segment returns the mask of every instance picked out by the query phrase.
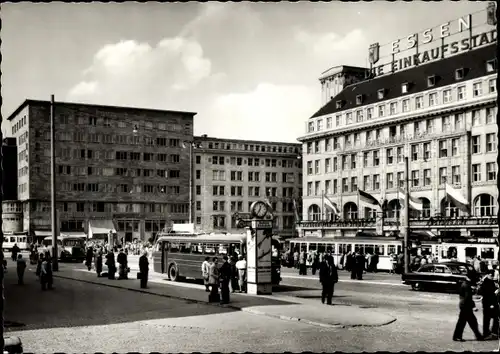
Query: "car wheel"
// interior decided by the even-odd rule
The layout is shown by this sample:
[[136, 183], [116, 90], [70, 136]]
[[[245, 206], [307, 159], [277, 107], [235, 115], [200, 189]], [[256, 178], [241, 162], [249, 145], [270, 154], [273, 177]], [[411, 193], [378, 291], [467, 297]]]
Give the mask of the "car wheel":
[[414, 291], [418, 291], [422, 290], [422, 286], [421, 283], [417, 282], [413, 283], [412, 284], [412, 288]]
[[169, 279], [174, 282], [179, 280], [178, 271], [176, 266], [175, 265], [171, 265], [169, 268], [168, 275], [169, 273]]

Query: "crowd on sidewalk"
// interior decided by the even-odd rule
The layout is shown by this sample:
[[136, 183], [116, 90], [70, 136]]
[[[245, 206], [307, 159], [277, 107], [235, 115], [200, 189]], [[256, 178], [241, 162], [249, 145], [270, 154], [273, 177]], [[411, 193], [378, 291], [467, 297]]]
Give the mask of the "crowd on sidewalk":
[[202, 278], [203, 278], [206, 290], [209, 294], [209, 302], [220, 302], [220, 304], [228, 304], [230, 301], [230, 292], [246, 292], [247, 270], [247, 266], [246, 261], [243, 256], [235, 256], [230, 257], [225, 254], [222, 258], [223, 262], [221, 266], [218, 265], [218, 257], [206, 257], [201, 267]]

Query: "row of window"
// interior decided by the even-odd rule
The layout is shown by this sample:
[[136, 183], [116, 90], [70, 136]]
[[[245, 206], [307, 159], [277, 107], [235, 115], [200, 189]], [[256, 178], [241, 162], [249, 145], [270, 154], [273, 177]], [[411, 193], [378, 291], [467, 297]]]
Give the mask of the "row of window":
[[[276, 159], [267, 159], [251, 158], [245, 159], [237, 157], [233, 157], [225, 159], [224, 156], [213, 156], [208, 158], [208, 162], [214, 165], [225, 165], [226, 161], [229, 165], [242, 166], [246, 165], [258, 167], [259, 166], [288, 168], [301, 167], [300, 161], [288, 160], [285, 159], [280, 161]], [[201, 156], [197, 155], [196, 158], [196, 163], [199, 164], [201, 163]]]
[[[226, 194], [226, 186], [220, 185], [213, 185], [212, 188], [212, 196], [225, 196]], [[230, 186], [227, 190], [231, 193], [228, 194], [231, 196], [244, 196], [243, 190], [244, 186]], [[261, 191], [261, 187], [249, 186], [247, 189], [248, 193], [245, 195], [258, 197], [261, 196]], [[264, 192], [265, 196], [269, 196], [276, 197], [278, 189], [275, 187], [263, 187], [262, 190], [266, 191]], [[282, 190], [282, 197], [294, 197], [294, 187], [283, 187]], [[200, 187], [200, 193], [201, 191], [201, 186], [200, 186], [196, 186], [198, 192], [198, 187]]]
[[[339, 191], [338, 184], [339, 180], [336, 179], [324, 181], [324, 190], [322, 188], [321, 181], [307, 182], [307, 196], [320, 196], [323, 190], [329, 195], [336, 194], [340, 192], [356, 192], [358, 189], [358, 177], [341, 178], [341, 188]], [[496, 181], [497, 171], [496, 162], [487, 162], [485, 175], [483, 178], [482, 163], [472, 165], [472, 182], [491, 181]], [[414, 170], [410, 171], [410, 187], [430, 186], [436, 183], [430, 169]], [[439, 184], [448, 183], [458, 185], [462, 184], [461, 176], [463, 172], [461, 165], [451, 166], [451, 179], [448, 178], [448, 167], [440, 167], [438, 170]], [[399, 172], [395, 173], [387, 173], [385, 176], [385, 189], [392, 189], [398, 186], [404, 187], [404, 172]], [[375, 174], [368, 176], [363, 176], [363, 183], [362, 190], [369, 190], [376, 191], [381, 189], [381, 174]], [[397, 178], [396, 182], [393, 177]]]
[[[328, 158], [324, 159], [323, 169], [324, 173], [337, 172], [339, 168], [343, 170], [356, 169], [357, 165], [358, 153]], [[477, 154], [493, 152], [497, 151], [497, 146], [496, 133], [489, 133], [484, 136], [478, 135], [472, 136], [472, 154]], [[438, 141], [438, 145], [437, 154], [439, 158], [455, 157], [460, 155], [460, 148], [466, 148], [460, 144], [460, 138], [454, 138], [450, 139], [443, 139]], [[432, 157], [431, 141], [410, 145], [409, 157], [410, 161], [417, 161], [421, 159], [428, 162]], [[404, 162], [405, 152], [405, 147], [385, 148], [385, 164], [390, 165]], [[381, 165], [381, 150], [363, 151], [363, 167], [376, 167]], [[321, 174], [321, 160], [307, 161], [307, 175], [313, 175]], [[482, 139], [487, 140], [482, 145]]]
[[57, 172], [59, 175], [76, 176], [116, 176], [139, 177], [157, 177], [177, 179], [180, 178], [180, 170], [148, 169], [124, 168], [101, 167], [89, 166], [83, 166], [57, 165]]
[[208, 149], [236, 150], [253, 151], [259, 152], [290, 153], [300, 154], [300, 149], [295, 146], [274, 146], [264, 145], [250, 144], [223, 142], [208, 142]]
[[[237, 221], [231, 218], [224, 215], [211, 215], [210, 217], [212, 220], [212, 227], [215, 229], [226, 229], [227, 225], [226, 220], [231, 220], [230, 226], [233, 230], [237, 228]], [[277, 216], [273, 221], [273, 228], [290, 228], [294, 227], [295, 223], [294, 216]], [[198, 216], [196, 219], [196, 224], [201, 225], [202, 223], [202, 217]]]
[[[308, 122], [308, 127], [307, 132], [309, 133], [336, 128], [342, 126], [382, 117], [395, 115], [403, 111], [403, 113], [435, 106], [441, 103], [446, 104], [453, 102], [453, 96], [452, 92], [455, 92], [455, 100], [459, 102], [463, 101], [467, 98], [466, 85], [461, 85], [454, 89], [450, 88], [442, 90], [440, 93], [436, 92], [431, 92], [426, 95], [428, 99], [427, 103], [424, 102], [424, 95], [422, 94], [415, 96], [412, 102], [410, 98], [404, 98], [397, 101], [386, 103], [382, 103], [374, 107], [368, 107], [365, 109], [360, 109], [337, 114], [336, 113], [334, 122], [332, 117], [326, 117], [326, 126], [324, 118], [319, 118], [315, 121]], [[486, 93], [491, 94], [496, 92], [496, 78], [488, 79], [486, 83], [481, 82], [474, 82], [472, 89], [473, 97], [478, 97], [483, 95], [483, 87], [486, 84]], [[342, 102], [337, 102], [337, 108], [341, 108]], [[442, 98], [440, 103], [440, 96]]]
[[[275, 172], [265, 172], [265, 182], [270, 182], [295, 183], [295, 177], [294, 173], [281, 173], [281, 180], [278, 179], [279, 175]], [[261, 178], [260, 177], [261, 175], [259, 171], [247, 171], [247, 182], [260, 182]], [[226, 171], [222, 170], [213, 170], [213, 174], [212, 179], [215, 181], [226, 181]], [[230, 171], [230, 181], [244, 181], [243, 171]], [[196, 170], [195, 175], [196, 179], [201, 179], [201, 170]]]
[[[59, 202], [58, 209], [64, 212], [109, 212], [107, 213], [116, 212], [124, 212], [122, 213], [130, 212], [139, 213], [143, 212], [148, 213], [164, 213], [185, 214], [189, 212], [189, 204], [171, 203], [146, 203], [142, 204], [138, 203], [122, 203], [100, 202]], [[39, 211], [46, 212], [50, 211], [50, 205], [48, 206], [42, 205]]]
[[[84, 231], [85, 219], [72, 219], [70, 220], [61, 220], [60, 227], [61, 231], [72, 232]], [[137, 220], [123, 220], [119, 219], [116, 223], [118, 232], [139, 232], [139, 226], [140, 222]], [[145, 220], [144, 226], [145, 232], [156, 232], [164, 230], [166, 224], [166, 220]], [[177, 220], [173, 219], [172, 222], [177, 224], [178, 223], [184, 223], [184, 220]]]
[[[130, 193], [157, 194], [176, 195], [180, 194], [180, 186], [173, 186], [150, 184], [136, 185], [125, 183], [114, 184], [96, 183], [77, 183], [63, 182], [58, 184], [57, 189], [62, 192], [66, 191], [77, 192], [89, 192], [112, 193]], [[47, 190], [50, 190], [47, 182]]]
[[[243, 205], [243, 201], [230, 201], [230, 212], [244, 212]], [[291, 202], [282, 202], [281, 204], [281, 212], [294, 212], [294, 204]], [[226, 205], [225, 201], [213, 201], [213, 205], [212, 210], [215, 211], [224, 211]], [[202, 201], [196, 201], [196, 208], [197, 212], [202, 210]], [[273, 211], [278, 212], [280, 211], [277, 208], [278, 204], [274, 201], [271, 205]], [[247, 212], [250, 212], [253, 201], [248, 203]]]
[[[414, 122], [386, 127], [359, 133], [354, 133], [341, 137], [335, 137], [324, 139], [323, 141], [307, 142], [307, 154], [330, 152], [341, 149], [360, 147], [375, 142], [382, 142], [388, 139], [389, 143], [399, 138], [405, 138], [422, 136], [437, 133], [449, 133], [464, 129], [466, 121], [464, 112], [453, 115], [448, 115], [436, 118], [431, 118]], [[485, 124], [496, 124], [496, 117], [497, 107], [490, 107], [483, 109], [479, 109], [470, 111], [472, 126], [481, 126], [485, 121]], [[440, 130], [435, 129], [439, 126]]]
[[24, 116], [20, 117], [20, 118], [16, 123], [12, 124], [12, 135], [14, 135], [16, 133], [27, 124], [27, 118], [25, 114]]

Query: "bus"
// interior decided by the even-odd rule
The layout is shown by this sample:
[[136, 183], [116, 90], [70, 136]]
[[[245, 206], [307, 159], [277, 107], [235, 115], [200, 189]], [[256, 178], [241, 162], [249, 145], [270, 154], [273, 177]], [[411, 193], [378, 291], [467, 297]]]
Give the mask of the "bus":
[[331, 247], [335, 264], [341, 268], [340, 262], [343, 254], [357, 250], [364, 254], [377, 252], [379, 256], [379, 261], [377, 266], [377, 270], [388, 271], [392, 270], [392, 262], [390, 256], [391, 253], [398, 254], [402, 252], [402, 241], [391, 237], [377, 238], [347, 237], [337, 237], [330, 239], [315, 237], [303, 237], [299, 238], [294, 238], [289, 240], [292, 252], [304, 250], [308, 253], [315, 251], [321, 253], [326, 252], [327, 248]]
[[[85, 248], [85, 243], [86, 237], [72, 236], [61, 236], [57, 238], [58, 252], [58, 259], [61, 261], [73, 261], [82, 262], [86, 259]], [[43, 239], [42, 243], [42, 247], [39, 248], [38, 251], [44, 253], [49, 252], [52, 258], [52, 237], [50, 236]]]
[[3, 251], [11, 251], [11, 250], [15, 243], [17, 245], [21, 251], [25, 251], [29, 250], [29, 242], [30, 240], [28, 239], [27, 232], [16, 232], [12, 233], [4, 233], [2, 248]]
[[[190, 278], [200, 280], [202, 279], [201, 266], [206, 257], [216, 257], [221, 258], [225, 255], [229, 256], [240, 255], [246, 258], [246, 234], [233, 235], [225, 234], [186, 234], [182, 235], [170, 234], [162, 234], [157, 240], [153, 250], [153, 268], [156, 273], [166, 273], [171, 281], [179, 281], [185, 278]], [[273, 251], [272, 260], [272, 281], [273, 285], [279, 285], [281, 278], [281, 267], [279, 253]], [[279, 246], [274, 239], [271, 244], [274, 249], [278, 249]]]

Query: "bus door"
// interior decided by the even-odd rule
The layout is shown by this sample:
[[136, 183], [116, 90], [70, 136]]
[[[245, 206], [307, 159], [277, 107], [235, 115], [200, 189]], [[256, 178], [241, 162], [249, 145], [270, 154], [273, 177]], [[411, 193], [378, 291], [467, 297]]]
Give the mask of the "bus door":
[[160, 241], [158, 242], [157, 242], [154, 248], [152, 253], [153, 259], [153, 268], [154, 272], [160, 273], [164, 273], [164, 268], [163, 264], [164, 256], [163, 251], [165, 247], [166, 241]]

